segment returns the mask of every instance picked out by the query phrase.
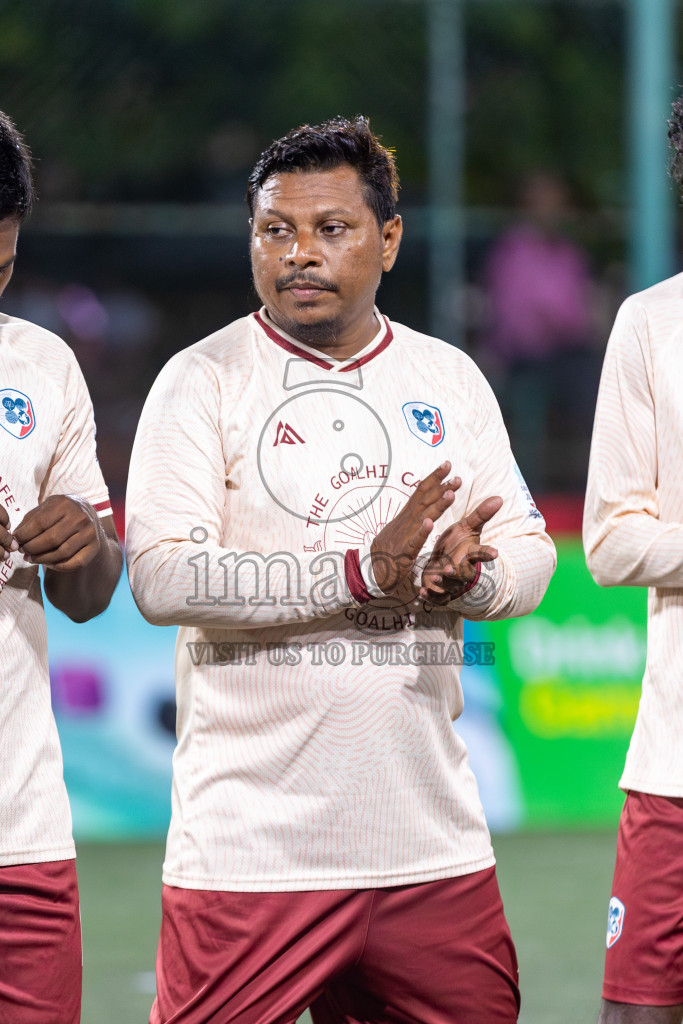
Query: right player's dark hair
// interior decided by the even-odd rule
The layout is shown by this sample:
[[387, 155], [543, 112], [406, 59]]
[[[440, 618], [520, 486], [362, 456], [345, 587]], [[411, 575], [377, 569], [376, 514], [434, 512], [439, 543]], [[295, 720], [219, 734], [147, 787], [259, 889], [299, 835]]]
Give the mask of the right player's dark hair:
[[672, 104], [672, 115], [668, 122], [668, 137], [672, 152], [672, 156], [669, 173], [681, 193], [683, 193], [683, 95]]
[[399, 181], [393, 152], [382, 145], [370, 129], [368, 118], [359, 115], [352, 121], [338, 116], [316, 126], [304, 125], [293, 130], [283, 137], [275, 141], [262, 153], [249, 178], [246, 197], [252, 216], [257, 192], [272, 175], [285, 172], [331, 170], [346, 163], [356, 169], [362, 180], [367, 202], [381, 227], [394, 216], [398, 195]]
[[0, 110], [0, 220], [11, 219], [21, 222], [28, 214], [35, 198], [35, 194], [32, 177], [32, 162], [29, 150], [22, 137], [9, 117]]

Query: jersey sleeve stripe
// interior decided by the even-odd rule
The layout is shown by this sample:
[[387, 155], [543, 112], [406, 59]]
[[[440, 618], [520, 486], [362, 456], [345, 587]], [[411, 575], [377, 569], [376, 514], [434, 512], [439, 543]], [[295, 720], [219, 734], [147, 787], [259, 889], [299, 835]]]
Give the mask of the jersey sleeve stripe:
[[105, 501], [96, 503], [92, 506], [97, 513], [99, 517], [104, 517], [112, 514], [112, 509], [111, 504], [109, 500]]

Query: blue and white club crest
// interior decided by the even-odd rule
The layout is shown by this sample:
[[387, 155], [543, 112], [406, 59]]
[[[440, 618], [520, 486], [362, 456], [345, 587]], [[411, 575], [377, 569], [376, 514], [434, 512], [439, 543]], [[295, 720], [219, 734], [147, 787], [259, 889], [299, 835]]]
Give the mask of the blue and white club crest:
[[612, 896], [609, 905], [606, 944], [608, 950], [617, 942], [622, 933], [625, 911], [625, 905], [616, 897]]
[[18, 439], [22, 439], [28, 436], [33, 430], [35, 426], [35, 415], [31, 401], [27, 395], [12, 388], [0, 389], [0, 425], [8, 432]]
[[418, 438], [431, 447], [437, 446], [444, 439], [445, 431], [442, 414], [438, 408], [425, 403], [411, 402], [403, 405], [403, 412], [410, 431]]

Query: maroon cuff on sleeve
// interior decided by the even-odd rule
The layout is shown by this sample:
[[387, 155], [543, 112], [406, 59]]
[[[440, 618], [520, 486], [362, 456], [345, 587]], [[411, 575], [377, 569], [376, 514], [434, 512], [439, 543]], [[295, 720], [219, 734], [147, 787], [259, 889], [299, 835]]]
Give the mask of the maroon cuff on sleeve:
[[360, 564], [359, 549], [348, 549], [345, 555], [345, 574], [348, 587], [354, 600], [362, 604], [369, 602], [371, 599], [371, 595], [368, 591], [361, 572]]
[[464, 588], [463, 593], [470, 591], [476, 585], [480, 578], [481, 572], [481, 562], [478, 561], [475, 566], [475, 575]]

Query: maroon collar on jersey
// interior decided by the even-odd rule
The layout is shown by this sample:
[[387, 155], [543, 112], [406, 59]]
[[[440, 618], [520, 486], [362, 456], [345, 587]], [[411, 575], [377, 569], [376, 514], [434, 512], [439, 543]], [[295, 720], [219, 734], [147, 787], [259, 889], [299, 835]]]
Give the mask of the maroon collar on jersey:
[[[305, 359], [324, 369], [331, 370], [335, 369], [335, 363], [313, 354], [307, 349], [299, 346], [295, 341], [282, 335], [263, 319], [259, 312], [254, 312], [252, 316], [269, 338], [286, 351]], [[393, 339], [393, 331], [387, 318], [379, 313], [386, 327], [386, 332], [381, 342], [368, 353], [360, 356], [352, 362], [341, 367], [338, 372], [347, 372], [356, 370], [370, 361], [386, 349]]]

